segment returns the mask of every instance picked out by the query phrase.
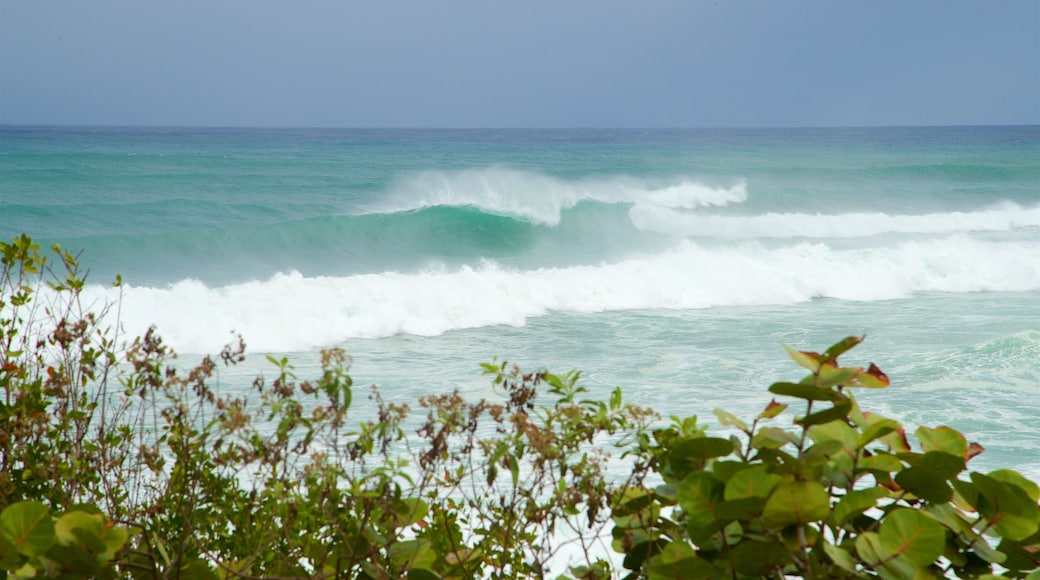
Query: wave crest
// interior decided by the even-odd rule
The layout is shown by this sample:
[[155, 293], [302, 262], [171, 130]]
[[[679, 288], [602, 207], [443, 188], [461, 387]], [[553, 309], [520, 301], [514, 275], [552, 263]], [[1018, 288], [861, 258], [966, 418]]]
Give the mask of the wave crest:
[[728, 187], [713, 187], [682, 176], [664, 180], [642, 179], [630, 176], [568, 180], [539, 173], [502, 167], [490, 167], [478, 169], [451, 171], [427, 171], [412, 175], [399, 181], [379, 205], [370, 209], [376, 213], [394, 213], [412, 211], [439, 206], [472, 206], [488, 213], [520, 218], [544, 225], [556, 226], [560, 223], [563, 210], [573, 207], [584, 200], [610, 204], [633, 203], [680, 209], [741, 203], [747, 199], [747, 185], [743, 179]]

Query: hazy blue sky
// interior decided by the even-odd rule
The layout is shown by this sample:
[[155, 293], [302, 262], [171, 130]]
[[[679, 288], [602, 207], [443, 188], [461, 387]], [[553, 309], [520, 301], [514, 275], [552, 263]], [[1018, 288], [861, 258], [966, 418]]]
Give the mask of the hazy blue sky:
[[0, 0], [0, 124], [213, 125], [387, 127], [662, 127], [977, 124], [1040, 124], [1040, 0], [725, 1], [489, 0]]

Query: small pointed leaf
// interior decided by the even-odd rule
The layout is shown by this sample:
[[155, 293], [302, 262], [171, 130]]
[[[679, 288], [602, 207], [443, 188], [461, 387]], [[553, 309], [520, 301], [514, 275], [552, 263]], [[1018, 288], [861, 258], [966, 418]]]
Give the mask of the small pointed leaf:
[[743, 432], [748, 433], [750, 430], [746, 423], [731, 413], [721, 409], [715, 409], [714, 413], [722, 425], [726, 426], [735, 427]]
[[819, 359], [824, 362], [835, 362], [839, 356], [861, 343], [866, 338], [865, 335], [860, 337], [852, 336], [848, 336], [827, 349]]
[[774, 398], [758, 416], [759, 419], [773, 419], [787, 409], [788, 405], [779, 403]]
[[859, 374], [854, 381], [850, 382], [847, 386], [871, 388], [885, 388], [890, 386], [890, 378], [873, 363], [871, 363], [866, 371]]
[[787, 351], [789, 355], [798, 365], [815, 373], [819, 368], [821, 355], [815, 352], [799, 351], [783, 343], [783, 348]]
[[770, 386], [768, 390], [775, 394], [790, 396], [813, 401], [835, 401], [843, 398], [840, 394], [834, 391], [809, 384], [782, 382], [777, 382]]

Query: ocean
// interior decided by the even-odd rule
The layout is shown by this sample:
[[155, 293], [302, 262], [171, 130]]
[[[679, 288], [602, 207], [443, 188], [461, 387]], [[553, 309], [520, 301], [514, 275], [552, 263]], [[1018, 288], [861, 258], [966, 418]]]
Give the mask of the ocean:
[[[842, 358], [845, 364], [874, 362], [892, 378], [889, 389], [857, 393], [862, 407], [916, 426], [950, 425], [988, 449], [970, 464], [977, 471], [1011, 467], [1040, 480], [1040, 126], [1021, 127], [660, 130], [403, 130], [0, 127], [0, 238], [28, 233], [45, 247], [55, 243], [78, 253], [89, 274], [85, 295], [92, 304], [114, 303], [126, 334], [140, 334], [153, 324], [186, 365], [241, 334], [252, 356], [243, 367], [220, 371], [221, 389], [248, 389], [253, 374], [274, 372], [263, 353], [289, 356], [301, 378], [316, 376], [319, 349], [341, 345], [352, 357], [357, 400], [374, 383], [389, 401], [414, 403], [420, 395], [457, 389], [471, 399], [500, 397], [477, 366], [497, 356], [528, 369], [580, 370], [593, 395], [603, 397], [620, 385], [628, 401], [652, 407], [665, 417], [694, 415], [717, 429], [713, 408], [749, 417], [769, 403], [768, 384], [803, 376], [780, 345], [819, 351], [848, 335], [868, 335], [865, 342]], [[109, 284], [118, 272], [126, 283], [118, 290]]]

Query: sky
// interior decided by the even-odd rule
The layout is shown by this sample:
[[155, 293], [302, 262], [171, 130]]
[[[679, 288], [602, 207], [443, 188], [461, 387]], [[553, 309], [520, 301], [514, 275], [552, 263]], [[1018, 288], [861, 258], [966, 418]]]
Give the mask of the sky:
[[0, 0], [0, 124], [175, 126], [354, 127], [746, 127], [1040, 124], [1040, 0], [871, 0], [728, 0], [170, 0]]

